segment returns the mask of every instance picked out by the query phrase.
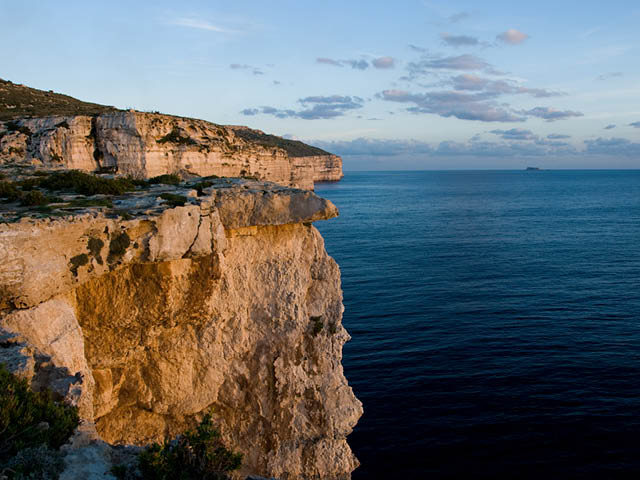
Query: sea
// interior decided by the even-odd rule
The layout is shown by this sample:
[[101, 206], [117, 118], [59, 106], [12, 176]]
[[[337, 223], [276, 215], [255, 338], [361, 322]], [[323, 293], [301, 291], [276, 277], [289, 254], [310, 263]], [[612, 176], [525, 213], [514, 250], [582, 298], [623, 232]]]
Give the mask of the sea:
[[523, 171], [431, 171], [347, 172], [341, 182], [316, 185], [316, 193], [335, 202], [341, 217], [315, 224], [325, 239], [326, 250], [340, 264], [345, 308], [343, 324], [353, 338], [343, 348], [344, 373], [365, 410], [348, 441], [361, 463], [352, 479], [581, 479], [640, 478], [640, 171]]

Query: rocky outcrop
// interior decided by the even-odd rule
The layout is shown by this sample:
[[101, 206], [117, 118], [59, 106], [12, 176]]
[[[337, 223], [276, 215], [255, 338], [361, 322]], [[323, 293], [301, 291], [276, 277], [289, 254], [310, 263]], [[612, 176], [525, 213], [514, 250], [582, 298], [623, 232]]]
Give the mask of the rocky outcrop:
[[89, 171], [110, 171], [139, 178], [147, 178], [170, 173], [205, 176], [250, 177], [305, 189], [313, 189], [314, 182], [339, 180], [342, 176], [342, 158], [299, 142], [276, 137], [243, 127], [223, 126], [200, 120], [149, 113], [116, 111], [93, 115], [53, 116], [38, 118], [26, 118], [0, 123], [0, 161], [20, 161], [46, 168], [62, 168]]
[[[341, 364], [342, 345], [350, 338], [340, 323], [343, 310], [338, 266], [325, 252], [322, 238], [311, 222], [338, 215], [335, 206], [309, 192], [254, 181], [218, 180], [198, 197], [195, 191], [179, 191], [187, 200], [184, 206], [172, 208], [158, 198], [158, 192], [148, 191], [119, 198], [118, 217], [94, 208], [54, 218], [23, 217], [19, 222], [0, 224], [0, 326], [5, 336], [0, 341], [0, 360], [36, 384], [55, 384], [57, 392], [78, 405], [87, 429], [111, 444], [143, 444], [171, 437], [194, 425], [206, 412], [212, 412], [229, 447], [245, 454], [242, 473], [290, 479], [346, 479], [358, 464], [345, 441], [363, 410], [345, 380]], [[78, 116], [68, 125], [71, 132], [89, 126]], [[63, 140], [69, 152], [82, 151], [83, 143]], [[97, 455], [96, 449], [70, 455], [81, 466], [83, 456]]]

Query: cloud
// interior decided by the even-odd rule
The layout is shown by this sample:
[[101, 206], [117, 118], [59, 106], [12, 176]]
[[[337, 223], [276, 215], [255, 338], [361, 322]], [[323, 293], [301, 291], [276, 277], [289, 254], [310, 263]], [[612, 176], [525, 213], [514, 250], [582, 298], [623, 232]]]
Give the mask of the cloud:
[[532, 109], [520, 111], [521, 114], [526, 115], [542, 118], [548, 122], [565, 119], [572, 117], [579, 117], [583, 116], [583, 113], [569, 110], [563, 111], [555, 109], [551, 107], [536, 107]]
[[549, 97], [566, 95], [561, 92], [555, 92], [539, 88], [531, 88], [519, 86], [510, 81], [502, 80], [491, 80], [471, 74], [462, 74], [451, 78], [451, 81], [455, 90], [473, 90], [478, 91], [483, 90], [496, 95], [507, 94], [529, 94], [537, 98], [544, 98]]
[[343, 60], [343, 62], [351, 66], [351, 68], [355, 69], [364, 70], [368, 68], [369, 67], [369, 63], [365, 60]]
[[280, 85], [281, 83], [281, 81], [275, 80], [272, 81], [273, 85]]
[[456, 23], [462, 20], [466, 19], [470, 17], [470, 13], [466, 12], [459, 12], [450, 16], [449, 16], [448, 20], [452, 23]]
[[563, 139], [567, 139], [572, 137], [570, 135], [562, 134], [550, 134], [546, 136], [548, 137], [546, 138], [554, 140]]
[[252, 75], [264, 75], [264, 73], [261, 69], [245, 64], [238, 64], [234, 63], [229, 65], [230, 68], [234, 70], [251, 70]]
[[600, 75], [595, 79], [602, 81], [603, 81], [624, 76], [623, 72], [607, 72], [609, 73], [604, 73]]
[[509, 130], [492, 130], [490, 133], [501, 136], [504, 140], [534, 140], [538, 138], [536, 134], [535, 136], [532, 131], [523, 129], [514, 128]]
[[357, 156], [361, 155], [374, 156], [391, 156], [404, 154], [427, 153], [432, 153], [434, 149], [429, 143], [415, 140], [406, 140], [394, 139], [390, 140], [380, 139], [359, 138], [346, 141], [313, 141], [312, 144], [328, 151], [334, 152], [339, 155], [352, 155]]
[[614, 137], [608, 139], [602, 138], [598, 138], [594, 140], [585, 140], [586, 149], [586, 153], [597, 154], [604, 154], [624, 156], [635, 156], [640, 155], [640, 143], [634, 143], [627, 139]]
[[451, 35], [447, 33], [441, 33], [440, 36], [444, 44], [455, 47], [468, 46], [475, 46], [480, 44], [479, 40], [475, 37], [464, 35]]
[[412, 44], [410, 44], [408, 45], [410, 49], [416, 52], [422, 53], [426, 53], [428, 50], [429, 49]]
[[382, 99], [388, 101], [413, 104], [407, 111], [418, 114], [424, 113], [435, 114], [445, 117], [453, 117], [466, 120], [476, 120], [488, 122], [515, 122], [524, 121], [525, 117], [519, 116], [489, 100], [490, 96], [483, 93], [477, 93], [473, 94], [451, 91], [428, 92], [420, 94], [416, 94], [401, 90], [386, 90], [376, 95]]
[[172, 25], [209, 31], [221, 33], [237, 33], [236, 31], [227, 29], [202, 20], [191, 18], [184, 17], [182, 18], [174, 19], [169, 22]]
[[617, 126], [614, 124], [610, 124], [606, 126], [603, 128], [607, 130], [613, 129]]
[[332, 96], [312, 96], [299, 99], [302, 109], [297, 110], [289, 109], [279, 109], [269, 106], [264, 106], [256, 108], [248, 108], [241, 111], [240, 113], [247, 116], [253, 116], [259, 114], [263, 114], [272, 115], [279, 119], [290, 118], [296, 118], [308, 120], [325, 119], [329, 119], [341, 116], [351, 110], [362, 108], [365, 100], [356, 96], [344, 96], [334, 95]]
[[530, 37], [528, 35], [515, 29], [508, 29], [508, 30], [496, 36], [496, 39], [506, 44], [513, 45], [517, 45], [522, 43]]
[[387, 57], [380, 57], [373, 60], [372, 63], [373, 66], [378, 69], [389, 69], [394, 68], [396, 61], [393, 57], [385, 56]]
[[330, 59], [330, 58], [321, 57], [316, 59], [316, 63], [326, 64], [334, 66], [341, 67], [343, 66], [341, 62], [337, 60]]
[[635, 121], [637, 122], [630, 123], [629, 126], [635, 127], [636, 128], [640, 128], [640, 121]]
[[349, 60], [338, 60], [324, 57], [320, 57], [316, 59], [316, 63], [318, 63], [330, 65], [340, 67], [347, 65], [354, 69], [364, 70], [369, 67], [369, 63], [365, 60], [357, 60], [353, 59]]
[[[333, 141], [307, 141], [309, 143], [342, 156], [394, 157], [416, 155], [422, 157], [454, 157], [458, 156], [519, 158], [524, 156], [569, 155], [577, 153], [576, 148], [566, 143], [557, 142], [541, 139], [529, 131], [516, 129], [511, 129], [515, 132], [512, 136], [518, 137], [527, 136], [527, 139], [515, 138], [507, 138], [507, 141], [482, 141], [479, 135], [475, 135], [467, 141], [462, 142], [450, 140], [432, 144], [427, 142], [411, 139], [382, 139], [358, 138], [353, 140]], [[503, 130], [504, 134], [510, 130]]]

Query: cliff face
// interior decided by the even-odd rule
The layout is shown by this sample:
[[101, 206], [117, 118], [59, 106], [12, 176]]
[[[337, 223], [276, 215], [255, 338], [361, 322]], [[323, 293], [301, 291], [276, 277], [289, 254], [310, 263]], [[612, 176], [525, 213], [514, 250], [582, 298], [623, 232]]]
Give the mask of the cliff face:
[[[101, 438], [111, 443], [144, 444], [174, 436], [192, 425], [211, 410], [226, 441], [234, 449], [245, 453], [243, 473], [275, 476], [283, 479], [348, 478], [357, 463], [345, 440], [363, 411], [344, 378], [341, 363], [342, 345], [350, 338], [341, 324], [342, 310], [339, 267], [325, 252], [323, 240], [310, 222], [338, 215], [333, 204], [311, 193], [258, 182], [219, 180], [199, 197], [188, 191], [186, 206], [170, 208], [150, 194], [119, 200], [124, 205], [143, 206], [126, 219], [91, 210], [54, 219], [25, 218], [18, 223], [0, 224], [0, 328], [7, 334], [0, 342], [0, 359], [37, 385], [46, 383], [77, 404], [89, 429], [93, 424]], [[56, 144], [80, 153], [86, 147], [75, 134]], [[75, 117], [67, 130], [81, 132], [92, 124], [88, 117]], [[107, 136], [97, 137], [104, 153], [115, 147]], [[138, 158], [135, 148], [128, 158]]]
[[214, 175], [232, 177], [247, 176], [305, 189], [313, 189], [314, 182], [339, 180], [342, 176], [342, 161], [339, 157], [301, 143], [272, 136], [244, 127], [227, 127], [199, 120], [148, 113], [115, 111], [88, 116], [53, 116], [38, 118], [24, 118], [0, 124], [0, 161], [21, 161], [48, 168], [69, 168], [87, 171], [110, 170], [119, 174], [147, 178], [169, 173], [205, 176]]

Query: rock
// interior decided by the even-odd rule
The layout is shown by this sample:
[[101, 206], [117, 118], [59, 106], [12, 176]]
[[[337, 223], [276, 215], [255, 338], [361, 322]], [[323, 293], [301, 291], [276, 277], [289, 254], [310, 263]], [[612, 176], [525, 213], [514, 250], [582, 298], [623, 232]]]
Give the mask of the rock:
[[[338, 215], [334, 205], [308, 191], [249, 181], [219, 181], [183, 206], [172, 208], [163, 203], [143, 211], [133, 210], [131, 219], [109, 216], [97, 208], [54, 219], [24, 218], [21, 222], [0, 224], [0, 284], [1, 300], [0, 327], [14, 335], [12, 358], [27, 356], [21, 367], [36, 385], [48, 384], [79, 405], [85, 431], [69, 445], [67, 478], [107, 478], [114, 451], [110, 445], [142, 445], [174, 437], [194, 425], [210, 411], [228, 447], [245, 455], [240, 475], [256, 475], [286, 479], [344, 479], [358, 464], [345, 439], [363, 412], [345, 378], [341, 364], [342, 346], [349, 338], [341, 323], [343, 309], [339, 267], [326, 253], [322, 237], [310, 222]], [[132, 192], [121, 204], [138, 205], [134, 197], [157, 196], [155, 192]], [[73, 261], [84, 254], [86, 262]]]
[[244, 127], [222, 126], [201, 120], [132, 111], [117, 111], [94, 115], [58, 116], [15, 120], [29, 135], [7, 129], [8, 122], [0, 123], [0, 163], [10, 161], [26, 161], [39, 167], [74, 169], [89, 171], [103, 170], [141, 178], [148, 178], [164, 174], [178, 173], [184, 176], [197, 176], [253, 177], [285, 185], [313, 190], [314, 182], [340, 180], [342, 176], [342, 161], [339, 157], [301, 143], [275, 137]]

